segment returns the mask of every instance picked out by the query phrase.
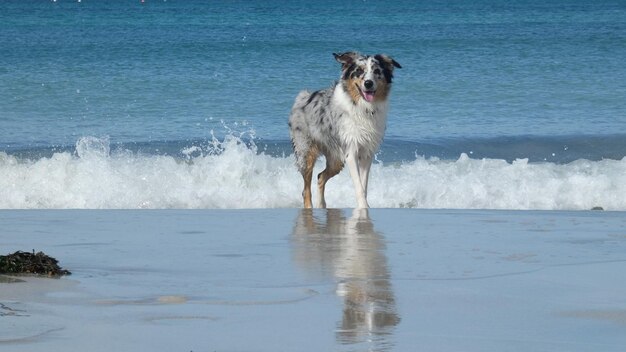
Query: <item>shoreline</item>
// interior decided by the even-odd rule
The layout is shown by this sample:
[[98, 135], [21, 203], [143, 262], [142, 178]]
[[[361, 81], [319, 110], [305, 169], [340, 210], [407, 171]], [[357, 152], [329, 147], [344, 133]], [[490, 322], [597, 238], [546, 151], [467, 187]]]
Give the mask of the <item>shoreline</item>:
[[480, 351], [565, 349], [578, 352], [598, 347], [604, 351], [620, 351], [626, 343], [626, 279], [622, 278], [626, 265], [626, 216], [621, 212], [595, 211], [541, 211], [375, 209], [357, 212], [350, 209], [252, 209], [244, 210], [0, 210], [0, 247], [6, 252], [34, 247], [58, 259], [60, 265], [74, 273], [65, 279], [28, 278], [19, 283], [0, 282], [0, 343], [14, 351], [85, 350], [223, 351], [240, 350], [269, 351], [284, 350], [410, 350], [418, 340], [424, 349]]

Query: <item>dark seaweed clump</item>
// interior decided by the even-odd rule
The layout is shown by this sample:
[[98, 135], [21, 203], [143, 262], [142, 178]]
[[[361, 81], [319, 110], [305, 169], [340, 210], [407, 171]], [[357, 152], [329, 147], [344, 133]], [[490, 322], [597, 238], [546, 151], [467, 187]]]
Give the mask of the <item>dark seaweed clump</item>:
[[34, 250], [31, 254], [30, 252], [16, 251], [18, 252], [4, 256], [0, 256], [0, 274], [32, 274], [45, 275], [51, 277], [58, 277], [71, 274], [71, 272], [63, 269], [58, 265], [58, 261], [54, 258], [47, 255], [42, 252], [35, 253]]

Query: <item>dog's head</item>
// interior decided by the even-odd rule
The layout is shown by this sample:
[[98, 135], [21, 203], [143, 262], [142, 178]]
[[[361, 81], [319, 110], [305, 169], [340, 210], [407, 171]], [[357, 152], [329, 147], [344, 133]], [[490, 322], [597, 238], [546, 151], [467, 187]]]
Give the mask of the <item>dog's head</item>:
[[401, 68], [400, 64], [387, 55], [379, 54], [372, 56], [364, 55], [354, 52], [347, 52], [340, 54], [333, 53], [336, 60], [342, 64], [342, 75], [341, 79], [344, 86], [355, 104], [361, 99], [369, 103], [373, 103], [379, 101], [384, 101], [388, 96], [392, 81], [394, 68]]

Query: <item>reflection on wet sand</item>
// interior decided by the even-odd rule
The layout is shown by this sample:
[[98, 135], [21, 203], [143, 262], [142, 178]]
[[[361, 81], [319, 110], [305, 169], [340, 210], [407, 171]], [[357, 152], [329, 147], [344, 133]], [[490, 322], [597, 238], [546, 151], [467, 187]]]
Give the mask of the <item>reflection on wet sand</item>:
[[393, 329], [400, 321], [396, 308], [394, 294], [392, 289], [385, 251], [384, 237], [376, 231], [366, 209], [355, 209], [349, 218], [345, 216], [343, 211], [338, 209], [303, 209], [297, 217], [292, 236], [294, 251], [294, 260], [311, 275], [319, 275], [332, 278], [338, 282], [336, 294], [343, 298], [343, 314], [337, 329], [338, 342], [347, 344], [373, 342], [378, 350], [384, 350], [391, 347], [391, 336]]

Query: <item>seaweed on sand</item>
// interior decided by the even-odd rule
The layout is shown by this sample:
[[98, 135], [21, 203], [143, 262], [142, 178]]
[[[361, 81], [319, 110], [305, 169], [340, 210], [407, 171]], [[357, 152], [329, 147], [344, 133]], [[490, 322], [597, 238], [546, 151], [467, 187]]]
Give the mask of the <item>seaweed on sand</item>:
[[60, 267], [56, 259], [45, 254], [41, 251], [37, 253], [33, 250], [32, 254], [31, 252], [16, 251], [15, 253], [4, 256], [0, 255], [0, 274], [32, 274], [45, 275], [51, 277], [58, 277], [71, 274], [71, 272]]

